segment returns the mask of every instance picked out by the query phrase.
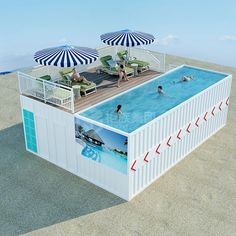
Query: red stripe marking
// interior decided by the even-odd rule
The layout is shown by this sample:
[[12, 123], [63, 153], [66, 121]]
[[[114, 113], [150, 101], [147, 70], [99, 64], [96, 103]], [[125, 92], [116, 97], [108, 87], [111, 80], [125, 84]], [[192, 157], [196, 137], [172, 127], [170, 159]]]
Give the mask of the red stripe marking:
[[171, 147], [170, 146], [172, 145], [169, 143], [171, 139], [171, 136], [170, 136], [167, 142], [167, 146]]
[[212, 115], [215, 116], [214, 112], [215, 110], [215, 105], [211, 112]]
[[223, 102], [221, 102], [219, 106], [219, 110], [222, 111], [222, 108], [221, 107]]
[[177, 135], [177, 137], [180, 141], [181, 139], [180, 134], [182, 131], [182, 129], [180, 129]]
[[226, 101], [226, 104], [228, 107], [229, 103], [229, 96]]
[[146, 159], [149, 153], [150, 152], [147, 152], [144, 158], [144, 161], [147, 162], [149, 161]]
[[135, 160], [131, 167], [131, 170], [136, 171], [136, 169], [134, 169], [134, 165], [136, 164], [136, 160]]
[[189, 129], [191, 125], [191, 124], [190, 122], [186, 130], [189, 134], [190, 132], [190, 130]]
[[198, 123], [200, 119], [200, 117], [198, 117], [195, 123], [196, 126], [199, 127], [199, 124]]
[[160, 153], [159, 149], [161, 145], [162, 144], [159, 144], [156, 150], [156, 153], [160, 155]]
[[206, 112], [204, 116], [204, 120], [207, 121], [207, 117], [206, 119], [208, 112]]

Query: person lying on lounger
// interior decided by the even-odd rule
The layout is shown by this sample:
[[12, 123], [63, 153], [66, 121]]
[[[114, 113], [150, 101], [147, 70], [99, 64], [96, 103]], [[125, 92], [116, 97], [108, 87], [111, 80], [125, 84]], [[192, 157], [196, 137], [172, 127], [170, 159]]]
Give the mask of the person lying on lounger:
[[89, 85], [92, 83], [85, 78], [85, 77], [80, 75], [79, 72], [77, 72], [75, 68], [73, 68], [73, 72], [71, 76], [72, 81], [81, 82], [86, 84]]

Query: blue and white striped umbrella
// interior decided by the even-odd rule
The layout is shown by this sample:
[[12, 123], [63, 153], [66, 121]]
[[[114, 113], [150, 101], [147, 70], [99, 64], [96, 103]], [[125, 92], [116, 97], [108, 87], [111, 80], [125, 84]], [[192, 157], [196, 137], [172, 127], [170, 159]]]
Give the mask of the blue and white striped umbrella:
[[64, 46], [54, 47], [41, 50], [35, 53], [34, 58], [35, 61], [41, 64], [46, 66], [51, 65], [61, 67], [73, 67], [80, 64], [83, 65], [85, 64], [89, 64], [97, 60], [99, 56], [97, 50], [85, 47], [81, 47], [71, 46], [66, 45]]
[[128, 47], [132, 47], [141, 45], [145, 45], [150, 44], [153, 42], [154, 42], [155, 38], [153, 35], [137, 31], [126, 30], [122, 30], [120, 31], [107, 33], [100, 36], [102, 42], [106, 43], [106, 44], [114, 46], [115, 45], [119, 45]]

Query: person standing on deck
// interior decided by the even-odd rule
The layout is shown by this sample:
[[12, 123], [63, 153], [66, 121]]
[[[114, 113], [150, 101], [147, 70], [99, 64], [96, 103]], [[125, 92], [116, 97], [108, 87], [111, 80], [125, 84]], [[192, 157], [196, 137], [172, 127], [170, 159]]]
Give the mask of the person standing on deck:
[[120, 87], [120, 82], [122, 79], [126, 79], [124, 80], [126, 81], [130, 80], [127, 78], [127, 73], [126, 75], [125, 69], [123, 64], [120, 64], [118, 71], [119, 78], [118, 81], [118, 85], [116, 86]]

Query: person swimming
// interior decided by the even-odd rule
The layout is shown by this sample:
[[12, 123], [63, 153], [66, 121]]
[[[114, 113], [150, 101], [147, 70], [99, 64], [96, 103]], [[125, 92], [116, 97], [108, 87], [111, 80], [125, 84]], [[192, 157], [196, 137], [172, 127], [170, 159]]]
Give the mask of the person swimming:
[[157, 92], [160, 94], [164, 95], [164, 90], [162, 86], [158, 86]]
[[187, 82], [193, 79], [193, 77], [191, 76], [183, 76], [182, 79], [183, 82]]
[[122, 109], [121, 111], [122, 105], [119, 104], [117, 107], [116, 112], [118, 115], [122, 114]]
[[177, 81], [173, 81], [173, 83], [179, 83], [184, 82], [188, 82], [194, 79], [192, 78], [194, 77], [190, 76], [186, 75], [188, 76], [183, 76], [180, 81], [175, 82]]

